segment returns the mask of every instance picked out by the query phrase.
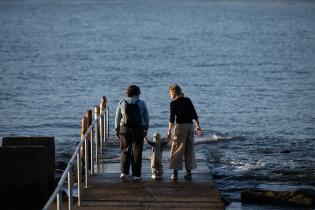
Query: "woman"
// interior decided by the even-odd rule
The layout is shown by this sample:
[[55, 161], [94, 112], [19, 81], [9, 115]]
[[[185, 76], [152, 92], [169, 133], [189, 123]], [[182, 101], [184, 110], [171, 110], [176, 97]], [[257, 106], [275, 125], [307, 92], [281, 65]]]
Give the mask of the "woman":
[[172, 129], [176, 120], [174, 132], [174, 138], [171, 149], [170, 156], [170, 164], [169, 168], [174, 170], [173, 174], [171, 178], [177, 181], [178, 175], [178, 170], [183, 170], [183, 157], [185, 160], [186, 175], [183, 177], [188, 180], [192, 179], [191, 171], [197, 167], [195, 158], [194, 145], [194, 138], [193, 119], [196, 125], [195, 129], [198, 135], [201, 135], [201, 130], [196, 111], [191, 101], [188, 97], [184, 97], [181, 88], [176, 84], [172, 84], [169, 89], [169, 93], [172, 100], [170, 104], [170, 117], [168, 129], [168, 138], [170, 138], [172, 134]]
[[132, 168], [132, 174], [135, 180], [139, 180], [141, 176], [143, 141], [146, 136], [149, 125], [149, 120], [148, 111], [145, 102], [139, 99], [139, 96], [141, 92], [138, 86], [132, 85], [127, 88], [126, 93], [126, 97], [119, 102], [116, 112], [115, 121], [115, 125], [116, 135], [120, 140], [120, 144], [121, 156], [120, 161], [121, 169], [121, 173], [120, 177], [125, 179], [125, 176], [129, 174], [130, 164]]

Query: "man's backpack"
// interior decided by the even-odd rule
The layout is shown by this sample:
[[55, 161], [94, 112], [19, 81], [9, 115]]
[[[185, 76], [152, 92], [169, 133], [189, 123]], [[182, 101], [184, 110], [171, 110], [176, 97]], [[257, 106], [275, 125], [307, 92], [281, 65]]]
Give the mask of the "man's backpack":
[[125, 99], [126, 106], [125, 104], [125, 126], [130, 127], [139, 127], [141, 124], [141, 119], [140, 108], [137, 104], [139, 100], [137, 100], [135, 104], [128, 103]]

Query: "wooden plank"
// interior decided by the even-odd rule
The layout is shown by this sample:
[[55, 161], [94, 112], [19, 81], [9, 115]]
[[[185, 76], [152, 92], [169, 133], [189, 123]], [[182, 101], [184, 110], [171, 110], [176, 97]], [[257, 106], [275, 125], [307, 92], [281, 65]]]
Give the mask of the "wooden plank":
[[[97, 200], [100, 201], [122, 201], [120, 200], [129, 201], [153, 201], [158, 200], [156, 201], [171, 202], [180, 202], [184, 200], [190, 202], [216, 202], [219, 198], [218, 194], [214, 192], [213, 193], [209, 192], [199, 192], [195, 191], [193, 192], [189, 191], [184, 193], [180, 191], [170, 190], [170, 189], [158, 192], [159, 191], [146, 192], [142, 190], [129, 190], [124, 191], [112, 191], [108, 192], [104, 191], [97, 191], [84, 196], [84, 200], [87, 201]], [[195, 196], [191, 196], [190, 192], [191, 193]]]
[[98, 207], [107, 208], [111, 208], [109, 207], [116, 208], [144, 208], [156, 209], [160, 208], [169, 209], [179, 208], [181, 209], [186, 208], [190, 209], [207, 208], [222, 208], [223, 203], [207, 202], [194, 202], [196, 203], [190, 202], [170, 202], [166, 204], [161, 202], [127, 202], [123, 201], [117, 202], [118, 201], [108, 202], [104, 202], [95, 201], [91, 202], [86, 202], [80, 207], [91, 208], [100, 208]]
[[105, 206], [107, 207], [99, 206], [95, 206], [93, 207], [89, 206], [87, 207], [83, 206], [78, 209], [89, 210], [164, 210], [168, 209], [177, 210], [218, 210], [223, 209], [225, 208], [221, 206], [223, 205], [218, 205], [214, 204], [214, 205], [202, 207], [195, 207], [175, 206], [176, 207], [166, 205], [157, 207], [157, 206], [134, 206]]

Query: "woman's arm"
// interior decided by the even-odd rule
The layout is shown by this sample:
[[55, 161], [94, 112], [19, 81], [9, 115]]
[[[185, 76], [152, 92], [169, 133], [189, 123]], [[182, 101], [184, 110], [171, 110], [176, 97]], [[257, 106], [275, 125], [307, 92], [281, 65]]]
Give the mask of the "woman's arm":
[[190, 101], [193, 114], [193, 118], [195, 122], [196, 128], [195, 126], [195, 130], [198, 136], [200, 136], [202, 131], [200, 125], [198, 118], [198, 116], [194, 106], [191, 100]]

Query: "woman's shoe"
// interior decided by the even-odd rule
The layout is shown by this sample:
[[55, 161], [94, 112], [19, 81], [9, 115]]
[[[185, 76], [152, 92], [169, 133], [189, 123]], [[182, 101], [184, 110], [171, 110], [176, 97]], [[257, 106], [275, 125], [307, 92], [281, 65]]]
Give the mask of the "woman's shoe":
[[190, 170], [187, 170], [186, 175], [185, 174], [184, 179], [189, 180], [190, 180], [192, 179], [192, 175]]

